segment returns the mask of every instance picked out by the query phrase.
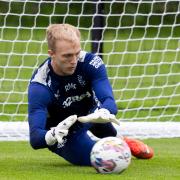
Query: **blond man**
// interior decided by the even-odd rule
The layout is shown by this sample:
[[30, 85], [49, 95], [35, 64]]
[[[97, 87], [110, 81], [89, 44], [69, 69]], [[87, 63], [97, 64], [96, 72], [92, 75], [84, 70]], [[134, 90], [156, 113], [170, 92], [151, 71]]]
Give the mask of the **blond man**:
[[47, 34], [48, 52], [49, 56], [39, 68], [34, 72], [29, 85], [28, 96], [29, 108], [28, 117], [30, 133], [30, 143], [34, 149], [47, 148], [73, 164], [80, 165], [90, 165], [90, 153], [93, 146], [96, 142], [88, 136], [87, 131], [89, 130], [98, 137], [101, 138], [109, 136], [116, 136], [117, 133], [112, 123], [120, 124], [119, 123], [115, 116], [117, 112], [117, 109], [112, 90], [106, 72], [105, 65], [100, 57], [88, 52], [81, 50], [80, 37], [80, 31], [75, 27], [68, 24], [52, 24], [47, 29]]

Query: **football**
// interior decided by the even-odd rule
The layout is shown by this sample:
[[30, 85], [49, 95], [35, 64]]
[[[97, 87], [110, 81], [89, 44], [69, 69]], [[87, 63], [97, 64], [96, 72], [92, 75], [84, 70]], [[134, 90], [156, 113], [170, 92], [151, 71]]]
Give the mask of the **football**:
[[114, 137], [105, 137], [107, 138], [103, 138], [96, 142], [96, 143], [93, 147], [90, 156], [91, 163], [98, 173], [120, 173], [126, 169], [127, 169], [130, 164], [131, 160], [131, 152], [128, 146], [124, 140], [120, 138]]

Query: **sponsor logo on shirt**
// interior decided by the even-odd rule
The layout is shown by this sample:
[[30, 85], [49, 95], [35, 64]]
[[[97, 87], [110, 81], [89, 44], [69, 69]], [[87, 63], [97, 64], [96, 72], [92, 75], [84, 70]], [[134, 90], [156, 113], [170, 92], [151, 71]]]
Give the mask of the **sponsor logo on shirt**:
[[90, 97], [91, 95], [88, 91], [84, 94], [79, 95], [81, 96], [76, 95], [78, 96], [73, 96], [69, 97], [64, 101], [62, 105], [63, 105], [63, 108], [66, 108], [70, 106], [73, 102], [77, 102], [82, 100], [83, 99], [87, 97]]
[[96, 69], [100, 67], [103, 63], [102, 59], [98, 56], [95, 56], [90, 62], [89, 64], [95, 67]]
[[65, 88], [66, 92], [70, 90], [71, 89], [76, 89], [76, 84], [72, 83], [67, 83], [69, 84], [65, 85]]

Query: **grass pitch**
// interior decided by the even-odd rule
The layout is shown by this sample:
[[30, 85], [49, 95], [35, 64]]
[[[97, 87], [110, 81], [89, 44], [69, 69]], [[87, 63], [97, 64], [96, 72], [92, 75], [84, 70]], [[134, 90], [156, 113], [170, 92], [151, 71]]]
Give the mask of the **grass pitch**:
[[114, 180], [121, 179], [125, 180], [128, 179], [147, 180], [151, 179], [162, 180], [169, 180], [180, 179], [180, 142], [180, 138], [175, 138], [173, 139], [149, 139], [144, 141], [154, 148], [155, 154], [154, 158], [150, 160], [141, 160], [133, 158], [131, 164], [127, 170], [120, 174], [99, 174], [91, 167], [84, 167], [76, 166], [69, 164], [69, 163], [46, 149], [37, 150], [33, 150], [27, 142], [0, 142], [0, 179], [3, 180], [52, 180], [64, 180], [93, 180]]

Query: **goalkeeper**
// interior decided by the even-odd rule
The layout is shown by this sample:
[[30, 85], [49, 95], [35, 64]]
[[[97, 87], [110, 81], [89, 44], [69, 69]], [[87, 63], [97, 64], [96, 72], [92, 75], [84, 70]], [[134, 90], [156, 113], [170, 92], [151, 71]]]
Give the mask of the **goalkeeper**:
[[[101, 58], [93, 54], [81, 50], [80, 41], [80, 33], [78, 29], [68, 24], [53, 24], [48, 27], [47, 32], [48, 52], [49, 56], [40, 67], [36, 70], [31, 79], [28, 91], [28, 118], [30, 133], [30, 144], [35, 149], [46, 148], [62, 157], [73, 164], [80, 165], [90, 165], [90, 153], [93, 146], [96, 142], [89, 137], [87, 133], [88, 130], [92, 132], [96, 137], [101, 138], [111, 136], [116, 136], [117, 133], [115, 128], [113, 127], [112, 122], [118, 124], [119, 123], [115, 116], [117, 109], [110, 84], [108, 80], [105, 67]], [[143, 143], [135, 140], [125, 139], [129, 144], [131, 151], [135, 146], [135, 154], [136, 152], [136, 145], [141, 144], [140, 153], [134, 155], [141, 158], [149, 158], [143, 148], [146, 147]]]

